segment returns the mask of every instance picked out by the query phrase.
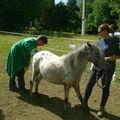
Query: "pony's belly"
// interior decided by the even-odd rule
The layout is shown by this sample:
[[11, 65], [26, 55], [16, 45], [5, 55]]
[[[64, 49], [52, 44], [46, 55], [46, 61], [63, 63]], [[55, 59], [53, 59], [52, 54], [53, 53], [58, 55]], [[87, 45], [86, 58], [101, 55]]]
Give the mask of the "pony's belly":
[[52, 78], [48, 77], [50, 78], [46, 78], [44, 79], [43, 77], [44, 80], [50, 83], [57, 84], [63, 84], [62, 80], [57, 78], [56, 79]]
[[44, 80], [50, 82], [50, 83], [59, 84], [63, 84], [63, 78], [61, 73], [57, 73], [56, 71], [49, 71], [49, 70], [45, 72], [42, 72], [42, 76]]
[[58, 61], [54, 61], [54, 62], [51, 63], [51, 62], [45, 64], [45, 62], [43, 62], [40, 66], [40, 72], [44, 80], [45, 80], [52, 83], [59, 84], [63, 84], [63, 74], [64, 76], [63, 68], [61, 63], [58, 63]]

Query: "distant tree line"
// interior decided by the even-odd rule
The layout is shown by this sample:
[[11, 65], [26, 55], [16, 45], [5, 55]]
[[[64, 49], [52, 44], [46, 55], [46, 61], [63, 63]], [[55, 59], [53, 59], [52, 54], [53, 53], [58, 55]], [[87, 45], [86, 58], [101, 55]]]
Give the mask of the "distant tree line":
[[[80, 33], [81, 31], [82, 11], [82, 2], [78, 7], [76, 0], [69, 0], [67, 4], [66, 5], [62, 2], [59, 3], [55, 5], [47, 0], [0, 0], [0, 30], [15, 31], [23, 31], [28, 30], [33, 27], [34, 27], [36, 31], [40, 32], [44, 30], [52, 31], [65, 32], [69, 32]], [[114, 24], [116, 27], [116, 29], [120, 30], [120, 0], [86, 0], [86, 32], [90, 34], [96, 34], [98, 25], [105, 23]]]
[[120, 0], [88, 0], [90, 1], [86, 0], [87, 1], [86, 6], [86, 29], [88, 33], [94, 33], [98, 32], [96, 30], [98, 29], [96, 29], [100, 24], [104, 23], [113, 24], [115, 25], [117, 30], [120, 30]]

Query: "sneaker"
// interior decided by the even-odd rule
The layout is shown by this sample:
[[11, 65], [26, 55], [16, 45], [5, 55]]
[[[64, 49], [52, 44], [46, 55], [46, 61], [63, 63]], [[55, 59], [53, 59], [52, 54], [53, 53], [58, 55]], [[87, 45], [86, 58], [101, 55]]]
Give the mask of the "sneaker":
[[104, 107], [100, 107], [100, 108], [97, 115], [99, 116], [97, 117], [102, 117], [104, 113]]

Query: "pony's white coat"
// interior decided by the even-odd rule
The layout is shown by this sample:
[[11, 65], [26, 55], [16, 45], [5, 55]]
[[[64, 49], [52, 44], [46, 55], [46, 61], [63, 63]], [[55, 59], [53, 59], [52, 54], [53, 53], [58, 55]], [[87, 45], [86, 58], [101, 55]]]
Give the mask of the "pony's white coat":
[[32, 69], [31, 87], [31, 94], [34, 82], [36, 82], [35, 87], [35, 92], [38, 93], [38, 85], [40, 81], [41, 80], [43, 79], [52, 83], [58, 84], [62, 84], [64, 85], [65, 97], [65, 103], [64, 109], [66, 109], [66, 105], [68, 102], [68, 96], [69, 90], [72, 86], [74, 88], [78, 96], [78, 97], [82, 104], [83, 104], [83, 102], [79, 87], [79, 82], [88, 62], [92, 62], [98, 65], [99, 67], [104, 68], [105, 66], [105, 60], [104, 60], [100, 51], [95, 45], [90, 44], [86, 44], [74, 50], [68, 54], [64, 55], [61, 57], [58, 56], [48, 51], [42, 51], [37, 53], [33, 56]]

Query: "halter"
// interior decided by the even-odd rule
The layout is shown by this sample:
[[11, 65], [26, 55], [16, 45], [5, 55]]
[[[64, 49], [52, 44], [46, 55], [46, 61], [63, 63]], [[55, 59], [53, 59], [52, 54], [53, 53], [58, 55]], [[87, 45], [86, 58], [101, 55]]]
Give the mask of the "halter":
[[90, 62], [94, 61], [99, 62], [99, 59], [95, 57], [93, 53], [90, 51], [88, 54], [88, 59]]
[[[107, 72], [105, 71], [103, 71], [103, 75], [99, 78], [98, 79], [99, 71], [97, 71], [96, 76], [96, 82], [98, 86], [98, 87], [102, 88], [102, 89], [106, 87], [107, 81]], [[104, 86], [101, 86], [98, 82], [98, 81], [101, 77], [101, 81], [102, 79], [105, 74], [105, 79], [106, 77]]]

